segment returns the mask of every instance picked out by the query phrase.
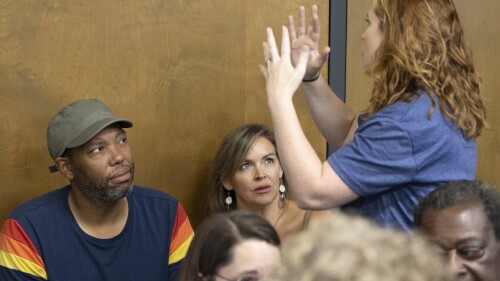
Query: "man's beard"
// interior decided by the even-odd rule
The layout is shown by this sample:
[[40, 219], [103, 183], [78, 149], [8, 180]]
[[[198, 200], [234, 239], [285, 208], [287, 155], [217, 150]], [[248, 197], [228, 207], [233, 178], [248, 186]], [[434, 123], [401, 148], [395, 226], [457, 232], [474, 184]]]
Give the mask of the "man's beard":
[[[110, 178], [106, 176], [102, 178], [94, 178], [89, 176], [73, 165], [72, 170], [74, 177], [72, 181], [77, 188], [93, 203], [97, 205], [105, 207], [107, 206], [111, 206], [115, 203], [120, 199], [126, 196], [132, 192], [133, 186], [132, 182], [128, 187], [118, 187], [112, 188], [108, 183], [109, 179]], [[134, 164], [132, 163], [130, 167], [131, 178], [131, 182], [133, 181], [134, 173]]]

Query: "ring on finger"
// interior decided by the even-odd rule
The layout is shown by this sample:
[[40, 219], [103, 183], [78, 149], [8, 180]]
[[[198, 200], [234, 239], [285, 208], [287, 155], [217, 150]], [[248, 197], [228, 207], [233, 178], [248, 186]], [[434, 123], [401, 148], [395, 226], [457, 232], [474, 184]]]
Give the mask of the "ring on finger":
[[272, 58], [270, 57], [266, 57], [268, 58], [265, 58], [264, 62], [267, 66], [268, 64], [268, 63], [272, 61]]

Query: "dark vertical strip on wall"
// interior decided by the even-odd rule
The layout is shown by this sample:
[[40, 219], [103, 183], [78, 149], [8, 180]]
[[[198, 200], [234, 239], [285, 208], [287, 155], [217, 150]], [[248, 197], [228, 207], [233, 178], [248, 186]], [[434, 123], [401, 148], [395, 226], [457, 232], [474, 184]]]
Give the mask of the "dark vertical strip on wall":
[[[329, 67], [328, 76], [328, 83], [338, 97], [345, 102], [346, 94], [346, 56], [347, 34], [347, 0], [331, 0], [330, 4], [329, 33], [329, 45], [331, 49], [328, 67]], [[329, 156], [330, 152], [329, 147], [327, 147], [327, 153]]]

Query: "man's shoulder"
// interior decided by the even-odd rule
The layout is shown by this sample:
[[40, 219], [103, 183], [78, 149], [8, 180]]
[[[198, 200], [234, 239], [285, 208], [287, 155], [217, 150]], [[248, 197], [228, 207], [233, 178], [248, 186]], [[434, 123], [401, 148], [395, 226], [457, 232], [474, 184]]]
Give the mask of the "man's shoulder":
[[41, 195], [23, 203], [14, 209], [9, 216], [11, 218], [16, 219], [29, 214], [34, 213], [47, 212], [45, 211], [52, 212], [54, 208], [58, 208], [63, 204], [59, 204], [63, 199], [67, 198], [70, 187], [66, 186], [67, 187], [60, 188]]
[[178, 200], [168, 193], [164, 191], [147, 187], [142, 186], [134, 185], [132, 193], [129, 195], [137, 198], [141, 198], [144, 200], [162, 200], [166, 202], [166, 203], [177, 204]]

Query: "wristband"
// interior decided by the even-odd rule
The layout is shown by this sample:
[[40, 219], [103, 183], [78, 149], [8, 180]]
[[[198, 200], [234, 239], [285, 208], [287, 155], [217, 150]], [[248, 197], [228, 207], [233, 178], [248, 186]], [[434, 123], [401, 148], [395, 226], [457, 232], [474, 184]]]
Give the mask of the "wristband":
[[317, 80], [318, 80], [319, 76], [320, 78], [320, 73], [318, 72], [317, 76], [311, 79], [304, 79], [301, 81], [306, 82], [313, 82]]

